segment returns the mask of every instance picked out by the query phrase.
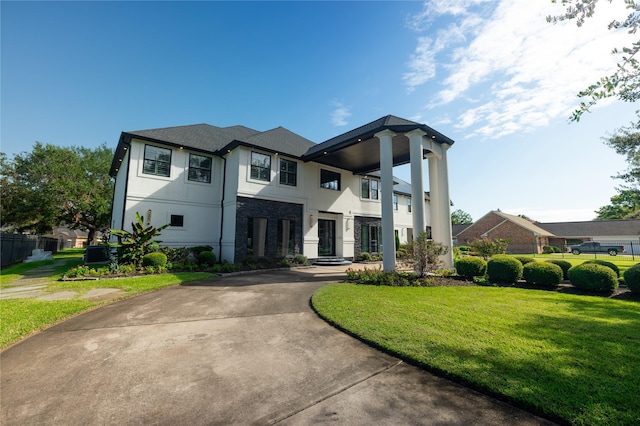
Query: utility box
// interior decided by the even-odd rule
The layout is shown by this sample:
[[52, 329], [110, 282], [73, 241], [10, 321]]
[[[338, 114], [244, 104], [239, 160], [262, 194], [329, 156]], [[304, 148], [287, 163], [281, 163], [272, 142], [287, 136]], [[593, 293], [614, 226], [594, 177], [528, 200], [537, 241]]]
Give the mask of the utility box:
[[113, 262], [113, 259], [110, 250], [109, 246], [99, 245], [94, 246], [87, 246], [84, 256], [84, 265], [107, 264]]

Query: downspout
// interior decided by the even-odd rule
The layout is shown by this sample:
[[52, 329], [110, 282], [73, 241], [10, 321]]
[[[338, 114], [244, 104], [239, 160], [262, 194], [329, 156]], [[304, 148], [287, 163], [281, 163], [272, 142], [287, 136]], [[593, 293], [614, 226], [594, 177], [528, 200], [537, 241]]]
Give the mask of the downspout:
[[221, 206], [220, 227], [219, 248], [218, 263], [222, 263], [222, 243], [224, 224], [224, 207], [226, 188], [226, 170], [227, 164], [226, 157], [222, 155], [223, 163], [223, 170], [222, 191]]

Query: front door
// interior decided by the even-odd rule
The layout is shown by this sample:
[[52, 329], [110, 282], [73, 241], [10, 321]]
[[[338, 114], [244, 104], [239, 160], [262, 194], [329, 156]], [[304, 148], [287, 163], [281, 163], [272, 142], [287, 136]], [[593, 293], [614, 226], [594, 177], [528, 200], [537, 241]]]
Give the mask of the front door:
[[318, 254], [320, 256], [335, 256], [335, 234], [336, 220], [318, 219], [318, 235], [319, 239]]

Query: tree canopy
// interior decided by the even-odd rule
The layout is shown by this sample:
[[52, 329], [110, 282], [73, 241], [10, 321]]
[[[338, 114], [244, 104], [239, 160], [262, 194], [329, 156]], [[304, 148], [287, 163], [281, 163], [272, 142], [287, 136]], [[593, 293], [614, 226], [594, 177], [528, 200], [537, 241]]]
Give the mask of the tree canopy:
[[[634, 102], [640, 99], [640, 62], [636, 59], [636, 55], [640, 49], [640, 40], [635, 39], [627, 46], [613, 48], [612, 54], [620, 56], [616, 70], [611, 74], [603, 77], [578, 93], [579, 97], [585, 99], [574, 112], [571, 118], [572, 121], [579, 121], [583, 114], [589, 111], [598, 101], [605, 98], [614, 97], [626, 102]], [[578, 26], [582, 25], [587, 18], [593, 16], [598, 0], [560, 0], [562, 4], [566, 6], [565, 13], [559, 16], [547, 16], [548, 21], [554, 23], [561, 21], [575, 19]], [[607, 27], [611, 30], [623, 28], [627, 30], [630, 35], [634, 37], [640, 25], [640, 5], [634, 0], [624, 0], [629, 13], [621, 20], [612, 20]], [[552, 0], [553, 4], [559, 0]], [[609, 0], [610, 4], [613, 0]]]
[[65, 225], [75, 229], [88, 231], [89, 242], [93, 240], [96, 231], [101, 231], [109, 228], [114, 183], [108, 173], [114, 152], [104, 144], [95, 149], [80, 147], [62, 147], [36, 142], [31, 152], [22, 152], [9, 161], [5, 154], [0, 154], [0, 177], [2, 204], [0, 208], [0, 218], [4, 227], [10, 227], [19, 232], [28, 231], [38, 234], [50, 233], [57, 226]]
[[470, 214], [460, 209], [457, 209], [451, 213], [451, 223], [454, 224], [469, 224], [473, 223], [473, 220]]

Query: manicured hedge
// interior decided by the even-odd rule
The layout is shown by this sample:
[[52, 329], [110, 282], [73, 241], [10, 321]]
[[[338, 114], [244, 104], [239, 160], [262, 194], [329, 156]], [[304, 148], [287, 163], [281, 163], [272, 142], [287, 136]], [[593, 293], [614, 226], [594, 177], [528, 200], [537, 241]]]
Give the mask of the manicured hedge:
[[164, 253], [158, 252], [153, 252], [147, 254], [143, 256], [142, 261], [142, 266], [145, 267], [149, 266], [156, 267], [165, 267], [167, 263], [167, 257]]
[[593, 259], [585, 262], [583, 263], [592, 264], [596, 264], [600, 265], [605, 266], [611, 269], [615, 272], [617, 277], [620, 277], [620, 272], [619, 267], [615, 264], [611, 262], [605, 260], [599, 259]]
[[563, 273], [563, 278], [564, 280], [568, 280], [568, 270], [572, 267], [571, 263], [565, 260], [557, 259], [552, 259], [545, 261], [556, 265], [557, 265], [562, 269]]
[[483, 259], [479, 257], [471, 256], [465, 256], [457, 260], [455, 264], [457, 274], [463, 277], [467, 280], [473, 280], [473, 277], [482, 277], [486, 274], [487, 268], [487, 262]]
[[631, 267], [626, 270], [623, 275], [626, 286], [633, 292], [640, 293], [640, 263], [639, 263]]
[[532, 257], [530, 256], [526, 256], [516, 255], [517, 256], [512, 256], [516, 259], [521, 262], [523, 266], [529, 263], [537, 261]]
[[523, 277], [528, 283], [536, 286], [548, 288], [555, 288], [560, 284], [563, 278], [563, 271], [560, 266], [546, 262], [531, 262], [523, 265]]
[[618, 279], [615, 273], [611, 268], [598, 264], [586, 262], [571, 268], [568, 272], [569, 278], [572, 284], [576, 287], [585, 290], [603, 292], [615, 290], [619, 284]]
[[203, 265], [213, 266], [216, 262], [216, 256], [214, 252], [212, 251], [201, 251], [198, 255], [198, 264]]
[[490, 259], [487, 265], [487, 274], [489, 282], [494, 283], [515, 283], [522, 278], [523, 270], [523, 266], [521, 262], [512, 256], [502, 255], [497, 255]]

